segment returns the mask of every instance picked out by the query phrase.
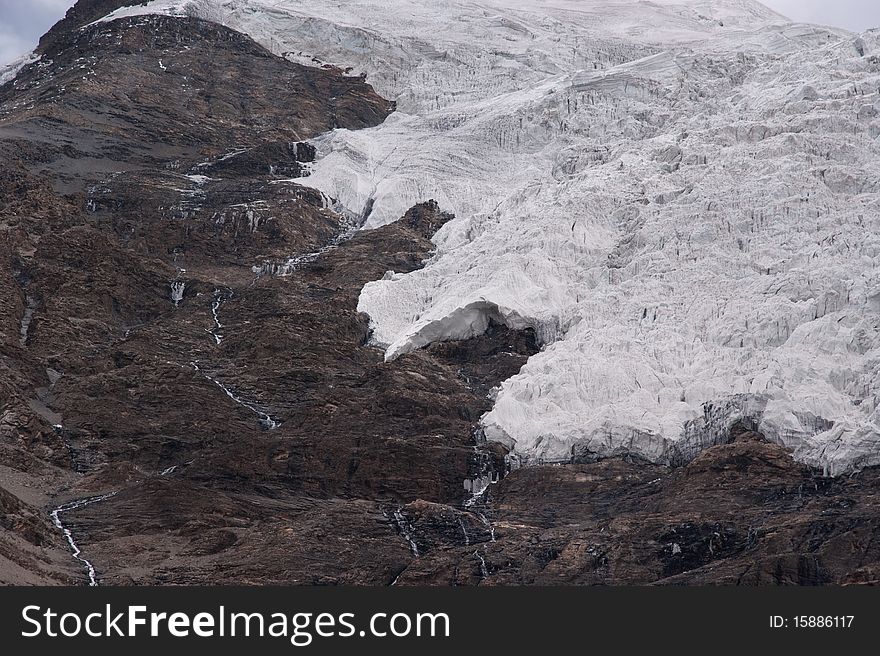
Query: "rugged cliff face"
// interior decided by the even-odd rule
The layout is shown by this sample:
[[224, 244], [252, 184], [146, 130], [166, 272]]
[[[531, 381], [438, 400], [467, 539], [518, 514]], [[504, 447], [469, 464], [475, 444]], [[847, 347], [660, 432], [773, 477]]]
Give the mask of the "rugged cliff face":
[[437, 233], [455, 230], [454, 217], [426, 195], [376, 230], [357, 230], [371, 219], [372, 204], [351, 208], [309, 183], [322, 164], [312, 141], [331, 131], [349, 140], [397, 120], [394, 105], [363, 80], [331, 65], [303, 65], [273, 53], [246, 35], [210, 20], [210, 1], [185, 15], [133, 15], [91, 24], [113, 10], [143, 3], [79, 2], [40, 43], [40, 56], [0, 88], [0, 581], [6, 583], [484, 584], [675, 583], [813, 584], [874, 581], [880, 564], [875, 470], [836, 480], [796, 463], [783, 447], [768, 442], [745, 421], [684, 456], [659, 465], [627, 455], [604, 459], [586, 450], [564, 465], [518, 468], [503, 445], [485, 440], [479, 421], [493, 406], [498, 388], [540, 350], [540, 336], [532, 328], [513, 329], [493, 314], [476, 337], [427, 343], [390, 361], [375, 342], [370, 317], [357, 310], [366, 284], [396, 280], [437, 260]]

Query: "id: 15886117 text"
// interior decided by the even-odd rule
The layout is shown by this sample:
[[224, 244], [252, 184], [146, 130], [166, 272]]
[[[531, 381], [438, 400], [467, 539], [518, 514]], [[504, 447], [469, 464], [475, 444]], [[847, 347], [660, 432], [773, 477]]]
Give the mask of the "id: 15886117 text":
[[808, 628], [831, 629], [852, 628], [855, 616], [851, 615], [802, 615], [787, 617], [776, 615], [770, 617], [770, 627], [775, 629], [786, 628], [792, 628], [801, 629]]

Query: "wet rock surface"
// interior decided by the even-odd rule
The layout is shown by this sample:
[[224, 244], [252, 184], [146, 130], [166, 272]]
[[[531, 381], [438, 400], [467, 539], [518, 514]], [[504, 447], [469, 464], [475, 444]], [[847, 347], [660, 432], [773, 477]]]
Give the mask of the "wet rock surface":
[[852, 478], [831, 479], [795, 463], [783, 448], [764, 442], [758, 434], [742, 432], [733, 443], [710, 448], [689, 464], [675, 469], [640, 462], [611, 459], [589, 464], [535, 467], [516, 470], [491, 490], [490, 514], [497, 541], [427, 553], [404, 572], [397, 584], [492, 585], [614, 585], [618, 584], [705, 585], [809, 585], [875, 583], [879, 553], [871, 536], [877, 536], [877, 471], [869, 469]]
[[300, 184], [316, 154], [308, 139], [335, 127], [365, 128], [383, 121], [394, 108], [362, 81], [334, 69], [309, 69], [273, 56], [240, 34], [194, 19], [145, 17], [75, 30], [123, 2], [81, 2], [41, 44], [44, 58], [0, 90], [0, 544], [0, 581], [6, 583], [86, 584], [88, 576], [49, 514], [67, 501], [116, 494], [64, 513], [62, 519], [103, 584], [315, 584], [402, 585], [702, 583], [781, 584], [872, 583], [880, 570], [876, 469], [834, 480], [795, 463], [785, 450], [744, 429], [679, 468], [621, 459], [510, 470], [503, 447], [485, 443], [475, 425], [492, 406], [492, 391], [538, 351], [534, 334], [494, 324], [480, 338], [432, 345], [389, 362], [371, 341], [369, 317], [357, 312], [358, 295], [366, 282], [420, 268], [435, 250], [430, 237], [452, 218], [431, 201], [415, 206], [396, 222], [373, 231], [353, 231], [360, 217], [342, 215], [333, 200]]

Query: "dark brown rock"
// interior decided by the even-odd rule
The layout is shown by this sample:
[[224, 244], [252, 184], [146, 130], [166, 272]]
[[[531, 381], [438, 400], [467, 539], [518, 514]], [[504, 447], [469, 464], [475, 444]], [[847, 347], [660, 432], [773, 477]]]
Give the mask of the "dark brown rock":
[[[795, 463], [786, 450], [753, 437], [709, 449], [688, 465], [674, 469], [615, 459], [588, 464], [530, 468], [515, 471], [492, 489], [490, 513], [498, 541], [480, 546], [488, 574], [479, 581], [488, 584], [686, 584], [811, 585], [873, 582], [880, 551], [872, 546], [879, 529], [876, 469], [848, 479], [830, 479]], [[434, 554], [413, 563], [401, 576], [400, 584], [433, 581], [448, 583], [473, 583], [473, 554], [462, 551]]]

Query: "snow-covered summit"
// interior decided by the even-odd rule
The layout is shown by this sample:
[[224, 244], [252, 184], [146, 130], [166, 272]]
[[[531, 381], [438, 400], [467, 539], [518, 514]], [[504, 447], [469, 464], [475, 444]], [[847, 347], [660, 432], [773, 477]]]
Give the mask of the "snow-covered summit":
[[490, 320], [536, 329], [546, 348], [498, 391], [494, 409], [482, 420], [488, 437], [508, 444], [525, 460], [561, 460], [576, 455], [629, 451], [666, 463], [688, 457], [745, 418], [771, 438], [793, 448], [798, 458], [836, 473], [880, 462], [880, 206], [880, 95], [880, 37], [793, 23], [750, 0], [574, 0], [461, 2], [280, 0], [160, 0], [116, 12], [107, 18], [153, 12], [199, 16], [241, 30], [277, 53], [354, 67], [400, 108], [383, 126], [356, 132], [337, 130], [318, 141], [321, 158], [308, 181], [358, 213], [371, 206], [368, 227], [394, 220], [415, 203], [431, 198], [459, 216], [436, 235], [437, 254], [423, 270], [405, 276], [390, 274], [365, 288], [360, 301], [390, 359], [436, 340], [468, 337], [482, 331]]

